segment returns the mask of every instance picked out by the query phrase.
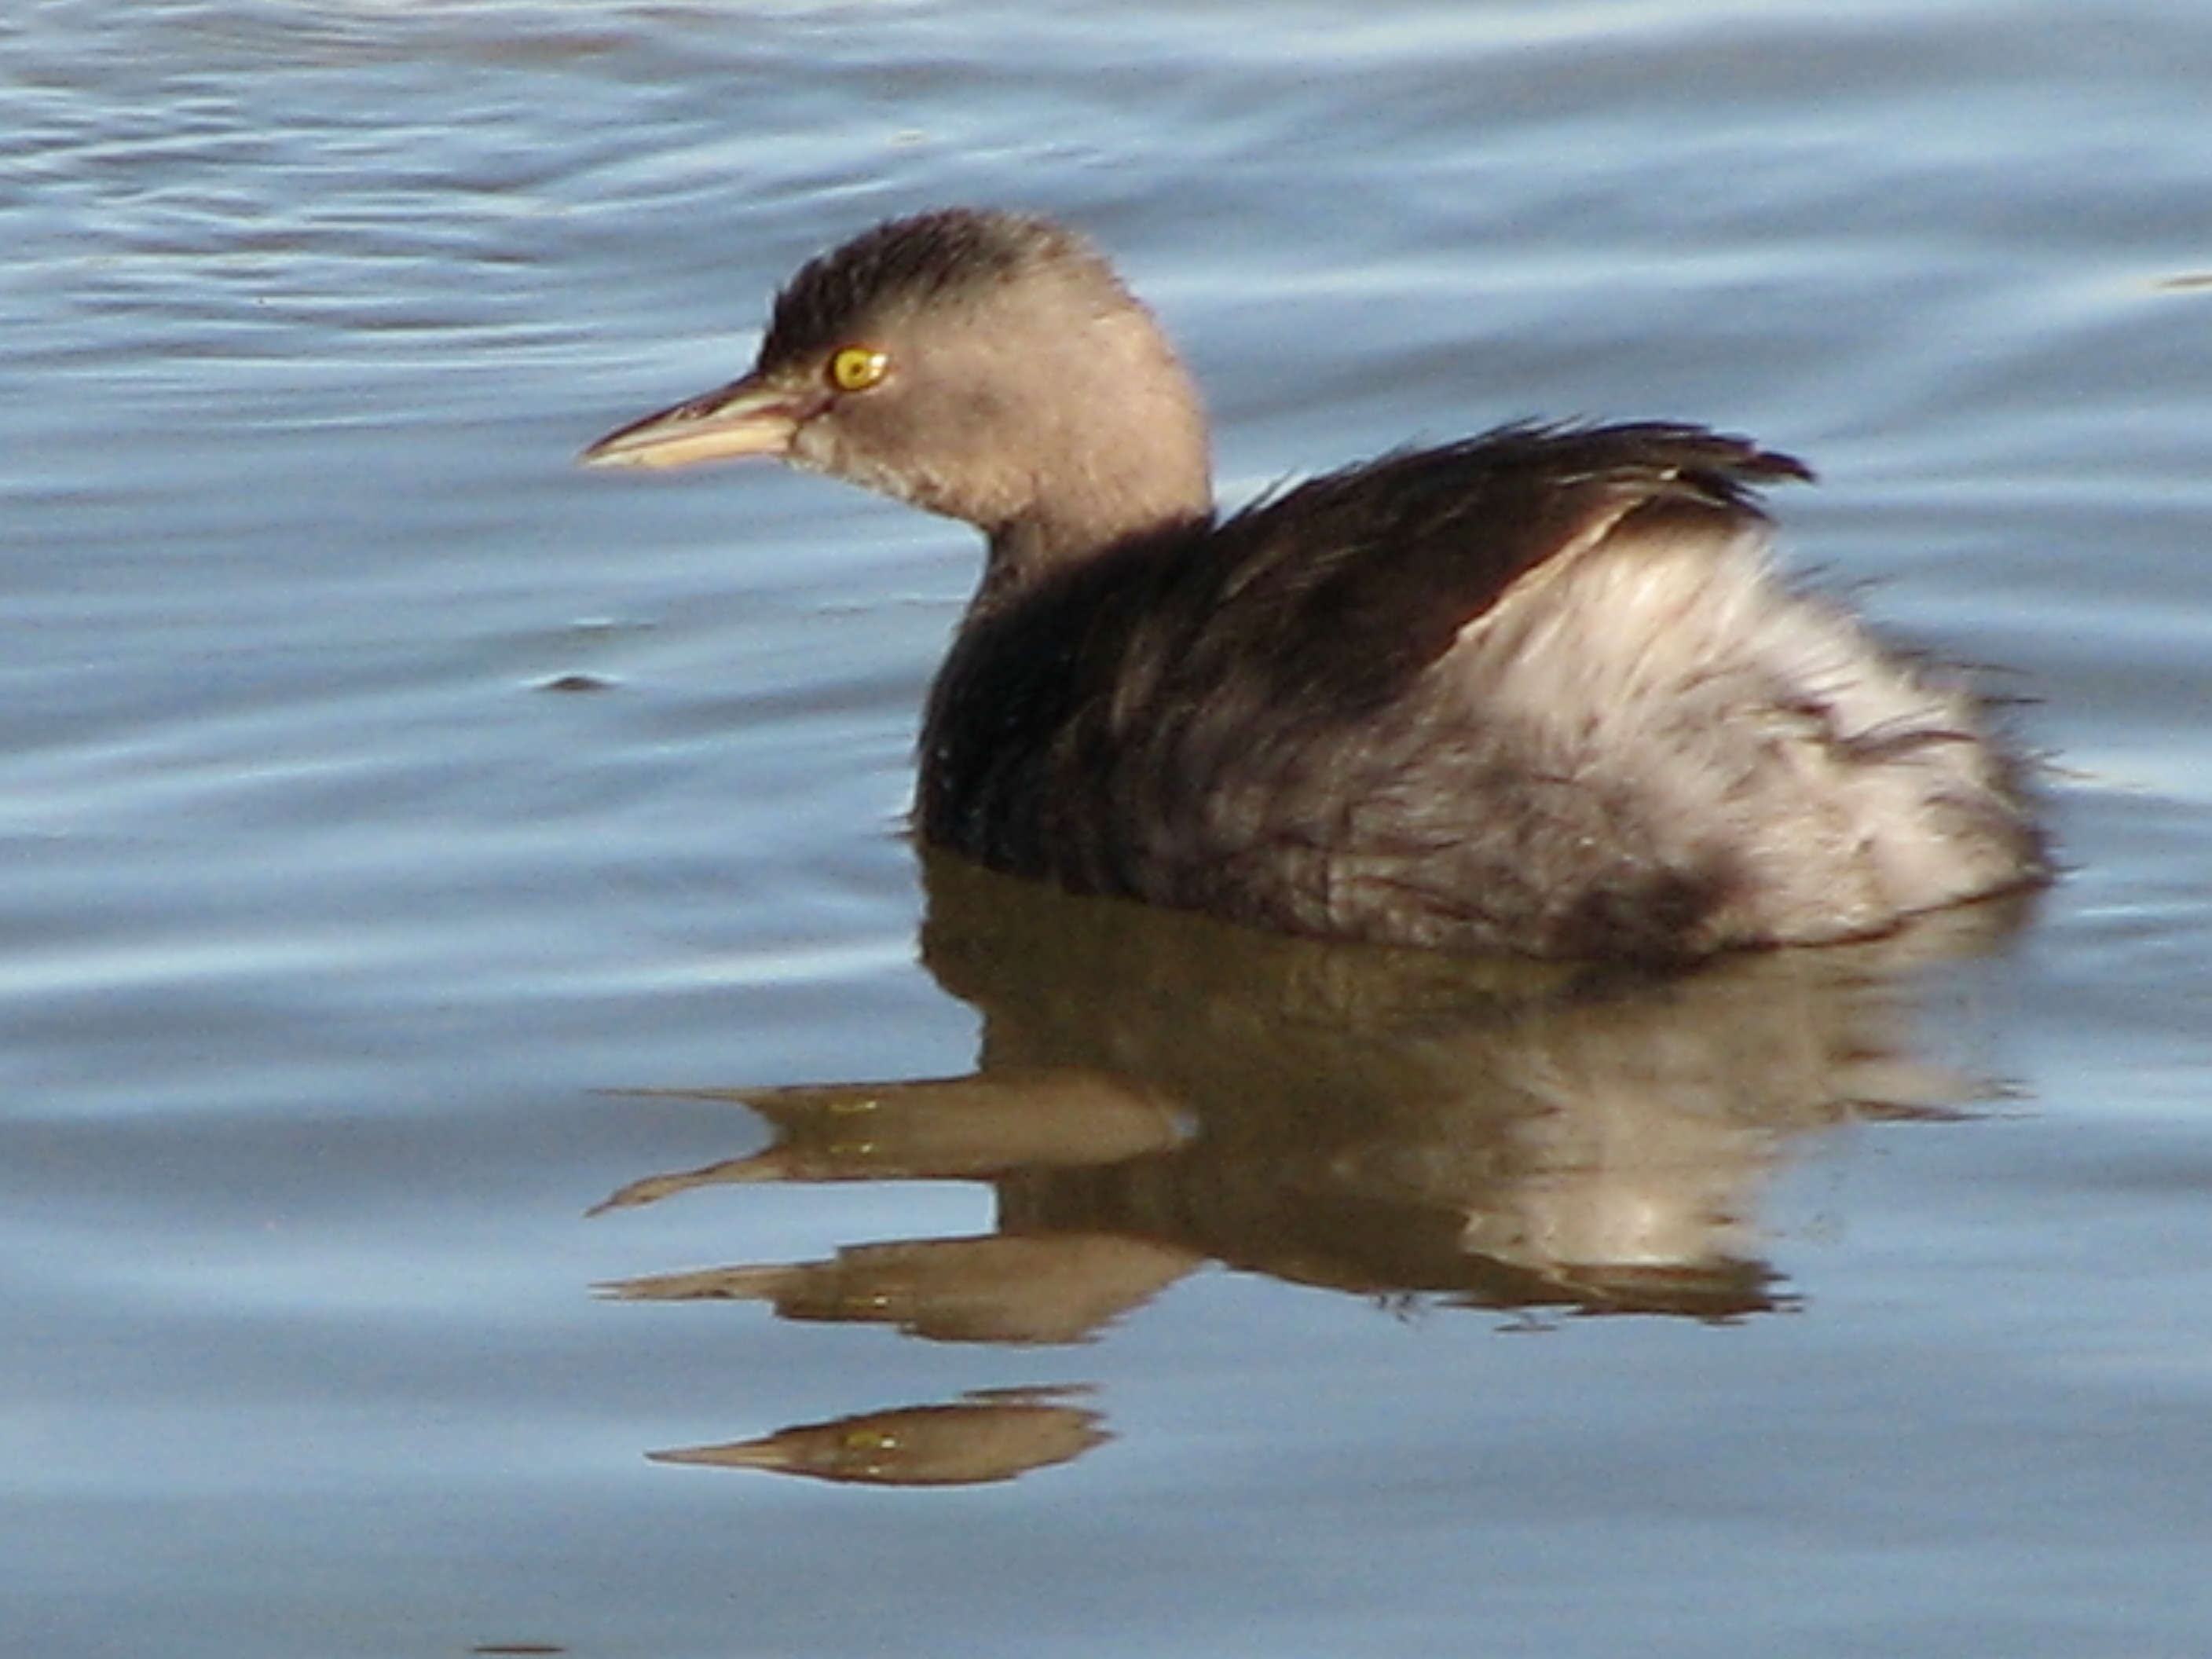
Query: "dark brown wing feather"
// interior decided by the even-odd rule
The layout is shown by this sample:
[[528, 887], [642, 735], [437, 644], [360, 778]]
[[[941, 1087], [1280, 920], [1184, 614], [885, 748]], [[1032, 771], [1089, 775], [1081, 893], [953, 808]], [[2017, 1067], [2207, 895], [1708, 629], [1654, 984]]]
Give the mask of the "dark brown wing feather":
[[1228, 568], [1219, 607], [1203, 632], [1223, 661], [1267, 664], [1281, 696], [1317, 698], [1354, 716], [1388, 702], [1524, 575], [1575, 544], [1589, 526], [1645, 507], [1676, 502], [1759, 520], [1758, 488], [1812, 476], [1802, 462], [1733, 437], [1682, 424], [1644, 423], [1580, 428], [1511, 426], [1443, 447], [1409, 452], [1314, 480], [1230, 519], [1218, 530], [1211, 556]]

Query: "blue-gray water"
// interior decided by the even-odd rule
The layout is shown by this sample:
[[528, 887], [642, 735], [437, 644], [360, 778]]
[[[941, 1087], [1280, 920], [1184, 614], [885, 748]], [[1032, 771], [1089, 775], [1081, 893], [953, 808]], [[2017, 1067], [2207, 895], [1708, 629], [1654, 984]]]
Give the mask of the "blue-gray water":
[[[538, 1644], [580, 1655], [2199, 1656], [2212, 1617], [2212, 1102], [2206, 1099], [2212, 647], [2212, 17], [2197, 1], [1106, 5], [52, 3], [0, 22], [0, 526], [8, 636], [1, 714], [0, 1650], [25, 1658], [441, 1655]], [[886, 212], [960, 199], [1054, 210], [1104, 240], [1185, 345], [1218, 416], [1224, 492], [1525, 414], [1698, 417], [1808, 455], [1824, 483], [1781, 501], [1794, 556], [1914, 639], [2008, 671], [2051, 782], [2070, 877], [2012, 940], [1753, 966], [1676, 994], [1573, 1000], [1113, 925], [997, 892], [939, 891], [927, 970], [918, 865], [899, 833], [916, 708], [975, 567], [967, 532], [818, 480], [751, 471], [645, 481], [574, 471], [582, 441], [743, 367], [769, 290], [802, 258]], [[651, 1460], [819, 1425], [866, 1482]], [[975, 1068], [982, 1006], [998, 1090], [719, 1100], [638, 1092], [961, 1077]]]

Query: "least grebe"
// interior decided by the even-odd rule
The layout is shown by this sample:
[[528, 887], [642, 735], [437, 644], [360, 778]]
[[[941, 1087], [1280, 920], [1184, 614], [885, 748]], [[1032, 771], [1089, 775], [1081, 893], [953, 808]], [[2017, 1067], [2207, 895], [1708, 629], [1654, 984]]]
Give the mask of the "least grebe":
[[779, 295], [754, 369], [736, 382], [619, 429], [585, 452], [589, 463], [659, 466], [769, 454], [972, 523], [988, 538], [987, 568], [927, 702], [915, 821], [925, 840], [1006, 872], [1317, 936], [1545, 956], [1686, 959], [1734, 947], [1832, 941], [1882, 933], [1909, 916], [2035, 884], [2047, 868], [2020, 758], [1964, 680], [1887, 650], [1840, 607], [1775, 575], [1760, 488], [1810, 475], [1791, 457], [1690, 424], [1520, 425], [1347, 468], [1217, 518], [1200, 399], [1162, 330], [1087, 240], [1050, 221], [961, 209], [888, 222], [805, 265]]

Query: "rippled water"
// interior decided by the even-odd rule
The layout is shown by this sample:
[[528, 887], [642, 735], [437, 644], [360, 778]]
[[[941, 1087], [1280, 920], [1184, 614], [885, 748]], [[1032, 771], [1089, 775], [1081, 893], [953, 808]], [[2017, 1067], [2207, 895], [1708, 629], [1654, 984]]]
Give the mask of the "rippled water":
[[[2212, 520], [2212, 20], [2196, 4], [1455, 4], [1179, 6], [57, 3], [0, 23], [1, 492], [9, 626], [0, 757], [4, 1606], [9, 1655], [1136, 1653], [2197, 1655], [2212, 1623], [2212, 1112], [2206, 1108], [2208, 520]], [[642, 481], [576, 473], [580, 442], [743, 367], [766, 295], [799, 259], [885, 212], [957, 199], [1052, 210], [1099, 235], [1183, 341], [1215, 406], [1225, 492], [1528, 413], [1700, 417], [1808, 455], [1825, 482], [1781, 503], [1797, 556], [1910, 635], [2015, 673], [2074, 872], [2037, 915], [1650, 987], [1337, 953], [1059, 902], [918, 863], [898, 832], [920, 695], [975, 568], [966, 533], [817, 480], [759, 471]]]

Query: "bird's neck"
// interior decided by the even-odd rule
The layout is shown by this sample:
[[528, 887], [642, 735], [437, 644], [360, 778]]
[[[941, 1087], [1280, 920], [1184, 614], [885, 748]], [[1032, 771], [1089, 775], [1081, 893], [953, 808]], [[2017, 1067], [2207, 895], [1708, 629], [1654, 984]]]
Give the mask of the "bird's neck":
[[1138, 506], [1124, 502], [1121, 510], [1086, 514], [1067, 513], [1070, 501], [1055, 502], [1056, 512], [1024, 515], [988, 530], [987, 565], [975, 602], [979, 608], [993, 609], [1056, 573], [1079, 566], [1126, 544], [1212, 521], [1213, 509], [1210, 489]]
[[983, 524], [990, 550], [982, 593], [994, 599], [1017, 593], [1033, 583], [1132, 541], [1212, 521], [1214, 513], [1209, 438], [1195, 398], [1179, 380], [1150, 397], [1118, 391], [1084, 403], [1091, 418], [1068, 423], [1037, 450], [1053, 459], [1025, 479], [1006, 511]]

